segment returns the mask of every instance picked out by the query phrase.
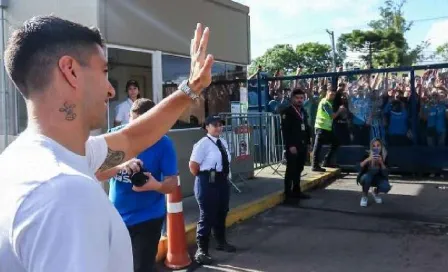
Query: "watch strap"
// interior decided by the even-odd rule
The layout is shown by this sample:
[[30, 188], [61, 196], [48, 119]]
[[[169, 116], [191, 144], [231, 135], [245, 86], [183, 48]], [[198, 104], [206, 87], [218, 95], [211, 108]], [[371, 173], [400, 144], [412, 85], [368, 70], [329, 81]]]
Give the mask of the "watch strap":
[[199, 98], [199, 95], [198, 95], [192, 91], [190, 87], [188, 85], [188, 80], [184, 80], [179, 86], [179, 89], [189, 96], [192, 100], [195, 100]]

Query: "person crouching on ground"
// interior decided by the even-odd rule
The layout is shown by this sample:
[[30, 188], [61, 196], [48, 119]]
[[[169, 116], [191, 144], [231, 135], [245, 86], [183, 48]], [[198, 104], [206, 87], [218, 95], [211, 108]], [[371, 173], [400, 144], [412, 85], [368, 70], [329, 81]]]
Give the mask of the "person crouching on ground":
[[360, 204], [362, 207], [366, 207], [368, 204], [368, 194], [371, 187], [374, 187], [372, 193], [374, 199], [377, 204], [382, 204], [382, 198], [378, 195], [381, 193], [388, 193], [391, 188], [388, 177], [387, 163], [386, 162], [387, 156], [387, 152], [382, 142], [378, 139], [373, 139], [371, 142], [368, 157], [363, 160], [360, 164], [361, 169], [358, 175], [357, 179], [357, 183], [362, 185], [362, 196]]

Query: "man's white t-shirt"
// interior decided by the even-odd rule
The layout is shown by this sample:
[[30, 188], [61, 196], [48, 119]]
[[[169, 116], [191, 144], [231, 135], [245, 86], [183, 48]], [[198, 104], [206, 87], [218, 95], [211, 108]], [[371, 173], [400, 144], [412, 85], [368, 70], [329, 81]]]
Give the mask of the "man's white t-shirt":
[[129, 116], [131, 108], [132, 108], [133, 102], [129, 97], [128, 99], [117, 105], [116, 110], [116, 114], [115, 121], [119, 122], [122, 124], [120, 125], [128, 124], [130, 116]]
[[86, 156], [80, 156], [70, 151], [50, 138], [27, 131], [16, 139], [0, 156], [0, 272], [127, 272], [133, 271], [132, 250], [129, 234], [120, 216], [109, 200], [94, 174], [106, 158], [108, 147], [103, 136], [90, 137], [86, 144]]

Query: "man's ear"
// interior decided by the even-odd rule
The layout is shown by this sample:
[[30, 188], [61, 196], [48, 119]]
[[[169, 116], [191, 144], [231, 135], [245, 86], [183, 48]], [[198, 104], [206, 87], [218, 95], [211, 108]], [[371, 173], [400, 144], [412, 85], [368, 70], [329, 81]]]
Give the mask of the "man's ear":
[[77, 61], [73, 58], [69, 56], [64, 56], [59, 59], [58, 63], [58, 67], [64, 77], [67, 81], [73, 88], [77, 88], [78, 87], [79, 71], [80, 67]]

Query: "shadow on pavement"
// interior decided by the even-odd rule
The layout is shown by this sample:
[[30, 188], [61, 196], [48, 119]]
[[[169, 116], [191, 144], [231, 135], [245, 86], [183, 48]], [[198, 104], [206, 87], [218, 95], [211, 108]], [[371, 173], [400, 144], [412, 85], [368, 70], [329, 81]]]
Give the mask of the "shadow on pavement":
[[393, 219], [448, 224], [448, 184], [443, 181], [426, 181], [422, 179], [408, 180], [404, 180], [397, 176], [392, 176], [390, 180], [392, 188], [388, 195], [382, 195], [384, 204], [376, 204], [371, 196], [369, 196], [369, 206], [364, 208], [359, 205], [361, 194], [361, 186], [356, 184], [356, 176], [352, 174], [343, 176], [333, 183], [324, 185], [320, 189], [313, 192], [313, 199], [302, 203], [301, 208], [346, 213], [357, 214], [365, 216], [376, 216]]

